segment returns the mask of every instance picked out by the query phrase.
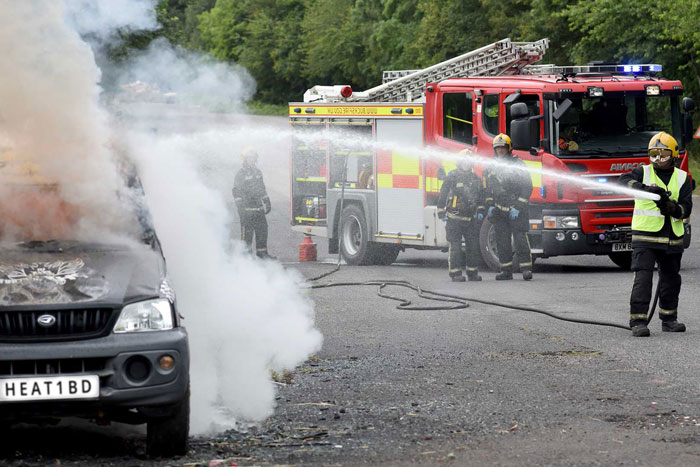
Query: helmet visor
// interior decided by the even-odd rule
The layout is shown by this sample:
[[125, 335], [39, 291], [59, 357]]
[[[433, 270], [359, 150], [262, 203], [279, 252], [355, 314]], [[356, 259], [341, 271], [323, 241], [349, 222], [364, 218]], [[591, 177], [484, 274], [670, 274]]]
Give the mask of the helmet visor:
[[655, 163], [664, 162], [668, 161], [672, 156], [672, 152], [671, 149], [662, 148], [658, 148], [650, 148], [648, 151], [649, 158], [651, 162]]
[[503, 156], [508, 154], [508, 146], [504, 144], [502, 145], [495, 145], [494, 148], [495, 153], [500, 156]]

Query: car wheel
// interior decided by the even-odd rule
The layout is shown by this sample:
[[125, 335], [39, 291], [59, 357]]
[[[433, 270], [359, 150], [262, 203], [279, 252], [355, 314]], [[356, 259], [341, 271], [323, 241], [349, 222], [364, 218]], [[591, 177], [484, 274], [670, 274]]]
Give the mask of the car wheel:
[[190, 391], [188, 389], [184, 400], [175, 406], [169, 416], [161, 417], [154, 417], [147, 422], [147, 454], [154, 457], [169, 457], [186, 454], [188, 449], [189, 424], [190, 408]]

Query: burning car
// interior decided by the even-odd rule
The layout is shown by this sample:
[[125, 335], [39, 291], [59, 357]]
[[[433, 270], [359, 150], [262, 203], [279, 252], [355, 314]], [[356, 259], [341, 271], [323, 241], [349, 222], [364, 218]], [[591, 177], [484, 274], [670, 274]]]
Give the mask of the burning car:
[[[47, 232], [69, 232], [61, 225], [73, 221], [80, 213], [67, 203], [54, 200], [48, 209], [39, 199], [53, 199], [50, 184], [42, 183], [25, 192], [6, 163], [0, 170], [0, 183], [17, 188], [10, 197], [2, 197], [2, 227], [28, 232], [33, 238], [0, 243], [0, 427], [8, 427], [19, 422], [50, 422], [68, 416], [88, 418], [100, 423], [111, 421], [133, 424], [147, 424], [147, 452], [152, 455], [167, 456], [186, 453], [189, 428], [189, 354], [187, 334], [177, 310], [175, 296], [167, 279], [165, 259], [144, 207], [137, 216], [142, 240], [119, 242], [90, 242], [61, 238], [47, 238]], [[7, 209], [13, 199], [25, 209], [46, 209], [33, 226], [25, 225]]]

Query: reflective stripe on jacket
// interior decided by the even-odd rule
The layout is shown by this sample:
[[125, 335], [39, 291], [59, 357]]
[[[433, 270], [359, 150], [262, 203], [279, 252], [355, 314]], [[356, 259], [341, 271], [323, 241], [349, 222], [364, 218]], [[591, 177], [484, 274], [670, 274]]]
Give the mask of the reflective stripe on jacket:
[[[665, 217], [660, 211], [655, 201], [648, 200], [636, 199], [635, 202], [631, 228], [635, 231], [648, 232], [659, 232], [663, 227], [665, 221]], [[679, 198], [680, 188], [685, 182], [687, 175], [685, 171], [676, 168], [667, 185], [657, 176], [651, 165], [642, 166], [644, 171], [643, 185], [656, 185], [670, 192], [670, 198], [674, 201], [678, 201]], [[684, 228], [682, 219], [670, 218], [673, 233], [678, 237], [682, 237], [684, 233]]]

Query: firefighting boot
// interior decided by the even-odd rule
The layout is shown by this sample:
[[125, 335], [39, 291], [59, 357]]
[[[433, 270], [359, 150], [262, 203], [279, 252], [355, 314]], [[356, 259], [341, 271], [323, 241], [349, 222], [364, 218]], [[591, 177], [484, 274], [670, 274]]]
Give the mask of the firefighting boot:
[[533, 276], [532, 271], [530, 270], [522, 270], [522, 275], [524, 280], [527, 281], [532, 280]]
[[632, 335], [635, 337], [646, 337], [650, 336], [650, 332], [646, 324], [642, 323], [641, 323], [632, 327]]
[[478, 274], [478, 271], [467, 271], [467, 277], [468, 281], [482, 281], [482, 277]]
[[513, 276], [512, 271], [508, 270], [504, 270], [499, 274], [495, 276], [495, 279], [499, 281], [506, 280], [512, 280]]
[[465, 282], [466, 280], [466, 279], [463, 275], [459, 274], [460, 275], [455, 275], [451, 276], [452, 283], [453, 282]]
[[686, 327], [683, 323], [679, 323], [676, 319], [672, 321], [662, 321], [662, 332], [686, 332]]

